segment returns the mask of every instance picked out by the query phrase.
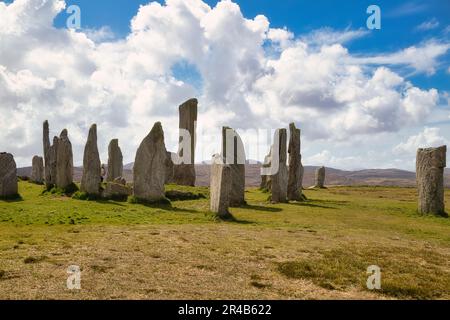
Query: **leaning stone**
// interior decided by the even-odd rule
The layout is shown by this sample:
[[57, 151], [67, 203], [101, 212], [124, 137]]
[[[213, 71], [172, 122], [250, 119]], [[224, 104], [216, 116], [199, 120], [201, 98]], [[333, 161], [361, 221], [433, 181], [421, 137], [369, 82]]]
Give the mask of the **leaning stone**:
[[38, 184], [42, 184], [44, 180], [44, 163], [43, 158], [38, 156], [34, 156], [32, 160], [32, 165], [31, 182]]
[[[174, 165], [174, 179], [175, 183], [180, 185], [195, 186], [196, 177], [195, 166], [195, 150], [196, 126], [198, 111], [198, 103], [197, 99], [191, 99], [183, 103], [179, 108], [179, 118], [180, 140], [180, 148], [178, 154], [181, 162]], [[189, 133], [190, 139], [183, 137], [183, 132]], [[184, 157], [185, 150], [190, 150], [190, 157], [187, 155]], [[185, 157], [190, 159], [184, 159]]]
[[165, 199], [165, 182], [166, 178], [165, 167], [165, 162], [167, 158], [167, 153], [164, 141], [164, 133], [160, 122], [157, 122], [154, 126], [149, 134], [141, 143], [137, 151], [133, 169], [134, 185], [133, 193], [136, 199], [151, 202], [157, 202]]
[[8, 153], [0, 153], [0, 198], [7, 198], [14, 197], [18, 195], [18, 187], [17, 170], [15, 161], [13, 155]]
[[[272, 158], [271, 162], [272, 166], [275, 166], [275, 171], [271, 176], [271, 191], [272, 195], [271, 200], [274, 203], [283, 203], [287, 202], [288, 171], [286, 161], [287, 163], [287, 133], [286, 129], [278, 129], [275, 135], [275, 142], [272, 154]], [[278, 156], [276, 153], [278, 150]]]
[[443, 146], [438, 148], [419, 149], [417, 153], [416, 168], [418, 195], [418, 211], [422, 214], [427, 214], [446, 215], [445, 210], [444, 187], [444, 169], [446, 166], [446, 157], [447, 147]]
[[90, 195], [100, 195], [101, 175], [101, 164], [97, 144], [97, 128], [96, 124], [93, 124], [90, 129], [86, 145], [85, 145], [83, 161], [83, 174], [82, 176], [80, 190]]
[[226, 164], [230, 166], [231, 173], [231, 177], [230, 206], [235, 207], [240, 206], [245, 204], [245, 166], [246, 158], [244, 146], [242, 140], [235, 130], [227, 127], [223, 127], [222, 132], [222, 156]]
[[68, 137], [68, 133], [65, 128], [61, 133], [60, 137], [57, 144], [56, 151], [56, 185], [58, 188], [65, 189], [73, 184], [73, 159], [72, 146], [70, 141]]
[[108, 149], [108, 164], [107, 177], [107, 181], [115, 181], [113, 180], [117, 178], [123, 176], [123, 156], [121, 150], [119, 146], [118, 139], [113, 139], [110, 143]]
[[211, 167], [210, 196], [210, 210], [214, 213], [219, 217], [223, 219], [228, 219], [232, 216], [229, 211], [230, 201], [231, 177], [231, 169], [229, 165], [224, 164], [222, 157], [219, 155], [214, 155], [212, 161]]
[[300, 129], [297, 129], [294, 123], [290, 123], [290, 135], [288, 152], [289, 154], [289, 166], [288, 189], [288, 200], [295, 201], [299, 201], [303, 200], [302, 193], [303, 165], [302, 167], [300, 150], [301, 148], [301, 133]]

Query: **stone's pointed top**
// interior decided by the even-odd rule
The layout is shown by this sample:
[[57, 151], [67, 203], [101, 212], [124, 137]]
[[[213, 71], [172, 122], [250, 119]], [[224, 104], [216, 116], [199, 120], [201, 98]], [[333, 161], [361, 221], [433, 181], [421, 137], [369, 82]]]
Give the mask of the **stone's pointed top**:
[[96, 133], [97, 129], [97, 125], [96, 124], [92, 124], [89, 130], [89, 133], [94, 132]]
[[54, 136], [53, 140], [53, 144], [57, 143], [59, 139], [57, 136]]
[[46, 119], [43, 123], [44, 127], [48, 127], [49, 125], [48, 119], [47, 121]]
[[195, 98], [191, 98], [193, 99], [190, 99], [181, 104], [180, 107], [187, 105], [196, 105], [194, 106], [198, 105], [198, 100]]
[[113, 139], [110, 141], [110, 145], [118, 145], [119, 144], [119, 140], [117, 139]]
[[163, 125], [159, 122], [156, 122], [151, 130], [149, 134], [152, 138], [153, 141], [156, 142], [159, 140], [164, 140], [164, 132], [162, 126]]
[[61, 138], [67, 138], [68, 137], [68, 133], [67, 129], [65, 129], [61, 132], [60, 137]]

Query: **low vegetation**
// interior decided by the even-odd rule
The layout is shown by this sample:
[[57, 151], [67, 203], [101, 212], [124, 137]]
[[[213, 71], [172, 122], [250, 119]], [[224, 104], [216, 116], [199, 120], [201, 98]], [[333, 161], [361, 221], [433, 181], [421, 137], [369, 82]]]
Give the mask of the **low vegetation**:
[[[19, 183], [20, 199], [0, 202], [0, 299], [294, 299], [450, 299], [450, 219], [417, 215], [415, 189], [387, 187], [337, 187], [321, 190], [305, 190], [308, 202], [271, 205], [267, 200], [268, 194], [255, 189], [246, 190], [247, 206], [230, 209], [236, 220], [226, 222], [217, 220], [209, 211], [209, 188], [168, 186], [168, 194], [189, 194], [164, 204], [151, 204], [130, 200], [125, 202], [100, 200], [80, 201], [60, 193], [42, 192], [44, 187], [23, 181]], [[71, 265], [79, 265], [82, 271], [82, 291], [71, 291], [66, 288], [67, 268]], [[383, 273], [381, 290], [370, 291], [366, 288], [367, 268], [371, 265], [378, 265]], [[450, 209], [450, 190], [446, 201]]]

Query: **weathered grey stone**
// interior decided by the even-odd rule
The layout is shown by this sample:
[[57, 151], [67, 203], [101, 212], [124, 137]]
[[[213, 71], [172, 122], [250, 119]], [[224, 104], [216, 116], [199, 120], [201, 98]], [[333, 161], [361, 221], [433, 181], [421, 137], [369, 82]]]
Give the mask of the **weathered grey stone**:
[[273, 146], [271, 146], [270, 149], [269, 154], [266, 156], [262, 165], [261, 174], [261, 183], [260, 188], [261, 190], [270, 191], [271, 189], [271, 176], [267, 171], [265, 174], [264, 170], [270, 171], [270, 170], [272, 159]]
[[165, 183], [168, 184], [173, 183], [174, 181], [174, 164], [172, 158], [173, 153], [168, 151], [167, 153], [167, 157], [165, 163], [165, 167], [166, 179]]
[[290, 123], [290, 135], [288, 151], [289, 155], [289, 166], [288, 189], [288, 200], [295, 201], [300, 201], [304, 199], [302, 193], [303, 167], [301, 161], [301, 133], [300, 129], [297, 129], [294, 123]]
[[315, 180], [316, 182], [314, 188], [317, 188], [321, 189], [325, 188], [325, 183], [326, 169], [325, 167], [321, 167], [317, 169], [315, 173]]
[[[49, 189], [55, 184], [56, 180], [56, 176], [52, 176], [52, 164], [53, 162], [56, 167], [56, 160], [55, 158], [52, 162], [51, 155], [51, 147], [49, 135], [49, 124], [47, 120], [43, 123], [43, 147], [45, 167], [44, 171], [45, 173], [45, 183], [48, 189]], [[56, 173], [56, 168], [55, 166], [54, 172]]]
[[133, 187], [134, 196], [138, 199], [152, 202], [161, 200], [165, 198], [165, 182], [166, 178], [165, 165], [167, 158], [167, 153], [164, 141], [164, 133], [160, 122], [157, 122], [154, 126], [149, 134], [141, 143], [137, 151], [133, 169], [134, 183], [134, 189]]
[[33, 183], [42, 184], [44, 180], [44, 163], [43, 158], [38, 156], [34, 156], [32, 160], [32, 167], [31, 180]]
[[55, 136], [53, 139], [53, 142], [49, 149], [49, 155], [48, 153], [49, 158], [49, 162], [48, 167], [46, 165], [46, 169], [47, 167], [49, 171], [49, 179], [46, 183], [47, 188], [50, 188], [56, 185], [57, 169], [57, 149], [59, 142], [59, 138]]
[[272, 152], [272, 156], [271, 165], [275, 168], [275, 172], [271, 176], [271, 192], [272, 194], [271, 201], [275, 203], [282, 203], [287, 202], [288, 171], [287, 166], [287, 129], [278, 129], [275, 135], [275, 141]]
[[210, 186], [210, 210], [215, 213], [221, 218], [228, 219], [231, 215], [229, 211], [230, 202], [231, 176], [231, 169], [229, 165], [224, 164], [222, 157], [219, 155], [214, 155], [212, 159], [211, 167]]
[[125, 178], [121, 177], [117, 177], [113, 182], [117, 184], [126, 185], [126, 182]]
[[108, 149], [108, 164], [107, 177], [107, 181], [113, 181], [117, 178], [123, 176], [123, 156], [121, 150], [119, 146], [118, 139], [113, 139], [110, 143]]
[[100, 195], [101, 175], [101, 164], [98, 150], [97, 141], [97, 128], [96, 124], [93, 124], [90, 129], [86, 145], [85, 145], [83, 161], [83, 172], [80, 189], [81, 191], [91, 195]]
[[228, 127], [223, 127], [222, 132], [222, 156], [225, 163], [230, 166], [231, 176], [231, 186], [229, 204], [232, 207], [240, 206], [245, 204], [245, 167], [246, 157], [243, 143], [236, 131]]
[[416, 163], [416, 175], [418, 191], [418, 211], [422, 214], [430, 214], [445, 215], [444, 190], [444, 169], [446, 166], [446, 155], [447, 149], [446, 145], [438, 148], [418, 149]]
[[72, 146], [70, 141], [68, 137], [68, 133], [65, 128], [61, 133], [57, 143], [56, 150], [56, 179], [55, 183], [58, 188], [65, 189], [73, 183], [73, 159]]
[[131, 189], [127, 186], [123, 184], [119, 183], [111, 182], [107, 182], [102, 196], [105, 198], [110, 199], [126, 199], [130, 194], [131, 196]]
[[[198, 103], [197, 99], [191, 99], [179, 106], [179, 111], [180, 147], [178, 155], [181, 160], [181, 162], [174, 165], [174, 179], [175, 183], [180, 185], [195, 186], [196, 175], [195, 168], [195, 150], [196, 130], [196, 126], [198, 110]], [[189, 133], [189, 140], [185, 133]]]
[[0, 198], [4, 198], [13, 197], [18, 195], [18, 187], [17, 170], [15, 161], [13, 155], [8, 153], [0, 153]]

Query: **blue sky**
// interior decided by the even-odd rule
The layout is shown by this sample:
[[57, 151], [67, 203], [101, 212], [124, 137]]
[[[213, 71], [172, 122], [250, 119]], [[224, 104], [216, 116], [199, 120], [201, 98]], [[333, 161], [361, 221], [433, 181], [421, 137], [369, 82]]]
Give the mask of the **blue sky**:
[[[75, 33], [65, 28], [69, 14], [62, 9], [60, 0], [7, 0], [0, 3], [0, 110], [5, 116], [0, 121], [4, 133], [0, 138], [0, 149], [12, 152], [20, 165], [27, 165], [32, 156], [41, 152], [40, 129], [36, 124], [48, 119], [53, 135], [67, 126], [74, 147], [75, 163], [80, 163], [87, 131], [92, 123], [97, 123], [99, 130], [99, 147], [104, 159], [111, 135], [128, 142], [122, 144], [126, 162], [132, 162], [138, 144], [154, 122], [161, 121], [166, 133], [166, 148], [175, 152], [178, 144], [177, 130], [178, 120], [177, 106], [188, 98], [197, 97], [199, 101], [199, 125], [212, 131], [225, 125], [233, 127], [244, 136], [247, 130], [281, 128], [294, 121], [302, 129], [304, 162], [308, 165], [325, 165], [342, 169], [389, 168], [413, 169], [416, 149], [450, 143], [450, 0], [413, 1], [319, 0], [241, 0], [229, 1], [203, 0], [209, 7], [199, 0], [158, 1], [161, 7], [142, 0], [66, 0], [66, 7], [75, 4], [81, 8], [81, 29]], [[212, 153], [219, 152], [206, 142], [208, 136], [217, 145], [216, 133], [206, 132], [198, 144], [197, 161], [209, 160]], [[381, 30], [367, 30], [367, 7], [373, 4], [381, 8]], [[263, 160], [271, 142], [257, 141], [258, 150], [249, 151], [249, 158]], [[136, 20], [131, 34], [131, 21], [135, 16]]]

